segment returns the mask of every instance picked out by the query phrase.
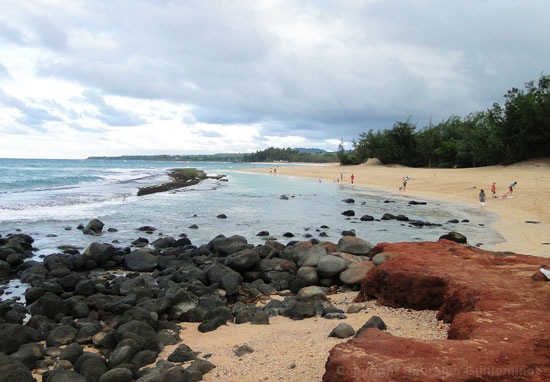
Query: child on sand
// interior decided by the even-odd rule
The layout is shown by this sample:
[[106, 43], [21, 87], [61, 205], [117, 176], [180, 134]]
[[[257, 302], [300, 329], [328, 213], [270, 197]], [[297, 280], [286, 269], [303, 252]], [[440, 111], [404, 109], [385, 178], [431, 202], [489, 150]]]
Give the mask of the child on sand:
[[354, 179], [355, 177], [353, 173], [351, 176], [351, 184], [355, 183], [354, 182]]
[[480, 206], [483, 207], [485, 206], [486, 196], [483, 189], [481, 189], [479, 195]]
[[492, 198], [497, 198], [496, 193], [496, 184], [497, 183], [493, 182], [491, 188]]

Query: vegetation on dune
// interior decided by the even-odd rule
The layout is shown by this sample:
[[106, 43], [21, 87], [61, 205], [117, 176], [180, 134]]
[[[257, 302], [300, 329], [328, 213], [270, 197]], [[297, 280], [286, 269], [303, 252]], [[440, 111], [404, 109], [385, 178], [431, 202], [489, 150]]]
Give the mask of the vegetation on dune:
[[398, 164], [416, 167], [422, 166], [431, 167], [472, 167], [499, 164], [509, 164], [524, 160], [549, 156], [550, 148], [550, 76], [541, 75], [537, 83], [531, 81], [525, 84], [525, 90], [514, 88], [506, 93], [504, 106], [495, 103], [489, 110], [472, 113], [465, 117], [453, 116], [435, 125], [431, 124], [420, 129], [409, 120], [396, 122], [391, 129], [381, 131], [362, 133], [358, 140], [354, 141], [354, 149], [347, 153], [341, 144], [338, 151], [338, 158], [341, 164], [357, 164], [365, 162], [369, 157], [376, 157], [386, 164]]
[[270, 147], [270, 148], [253, 153], [244, 155], [241, 162], [271, 162], [275, 161], [298, 162], [323, 163], [336, 162], [338, 159], [335, 153], [320, 151], [316, 153], [306, 152], [288, 148], [276, 148]]

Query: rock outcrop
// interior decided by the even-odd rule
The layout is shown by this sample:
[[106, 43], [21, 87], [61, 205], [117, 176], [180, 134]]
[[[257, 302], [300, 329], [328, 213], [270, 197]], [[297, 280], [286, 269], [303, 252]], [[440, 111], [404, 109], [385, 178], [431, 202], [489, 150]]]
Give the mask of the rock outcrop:
[[446, 240], [437, 242], [378, 244], [370, 254], [386, 252], [398, 254], [370, 271], [363, 282], [357, 301], [375, 298], [384, 305], [417, 309], [439, 309], [438, 318], [451, 322], [447, 339], [427, 342], [397, 337], [374, 328], [366, 329], [354, 339], [336, 346], [330, 352], [323, 381], [355, 382], [364, 381], [374, 382], [407, 381], [414, 382], [457, 381], [550, 381], [550, 282], [536, 281], [530, 277], [538, 270], [541, 259], [533, 256], [484, 251], [474, 247], [468, 247]]
[[220, 180], [226, 176], [222, 175], [209, 176], [203, 171], [192, 168], [179, 168], [175, 169], [172, 169], [168, 174], [172, 181], [166, 183], [139, 188], [137, 195], [139, 196], [174, 190], [177, 189], [191, 186], [199, 183], [205, 179], [213, 179]]

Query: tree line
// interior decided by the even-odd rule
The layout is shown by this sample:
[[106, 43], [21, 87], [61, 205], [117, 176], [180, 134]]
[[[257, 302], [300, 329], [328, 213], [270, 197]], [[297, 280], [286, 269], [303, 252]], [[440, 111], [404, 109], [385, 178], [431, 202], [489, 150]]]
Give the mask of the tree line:
[[391, 129], [361, 133], [358, 140], [353, 141], [353, 150], [346, 152], [341, 144], [338, 150], [338, 158], [341, 164], [357, 164], [365, 162], [368, 158], [375, 157], [387, 164], [398, 164], [416, 167], [471, 167], [513, 163], [524, 160], [550, 156], [550, 76], [541, 75], [538, 82], [531, 81], [525, 84], [525, 89], [513, 88], [506, 93], [503, 107], [497, 103], [485, 111], [473, 112], [462, 118], [454, 115], [435, 125], [430, 122], [429, 125], [417, 130], [417, 126], [409, 120], [396, 122]]
[[289, 148], [275, 148], [271, 147], [266, 149], [255, 152], [256, 153], [245, 154], [242, 159], [243, 162], [270, 162], [277, 161], [294, 162], [325, 163], [338, 161], [336, 153], [324, 152], [314, 153], [302, 152]]

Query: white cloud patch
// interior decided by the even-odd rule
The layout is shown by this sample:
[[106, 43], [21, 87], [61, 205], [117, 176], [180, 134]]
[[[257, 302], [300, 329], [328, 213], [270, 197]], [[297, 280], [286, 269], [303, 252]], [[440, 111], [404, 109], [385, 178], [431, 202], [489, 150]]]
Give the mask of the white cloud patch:
[[[546, 17], [550, 12], [550, 3], [534, 0], [518, 2], [476, 1], [447, 2], [425, 1], [286, 0], [173, 2], [141, 0], [104, 1], [5, 0], [0, 13], [0, 135], [16, 156], [48, 155], [75, 156], [134, 153], [199, 153], [251, 151], [270, 146], [336, 148], [342, 136], [347, 143], [369, 129], [385, 128], [410, 116], [421, 125], [455, 115], [488, 108], [512, 87], [519, 87], [548, 70], [550, 51], [542, 48], [550, 38]], [[49, 142], [51, 147], [76, 145], [81, 149], [48, 150], [17, 144], [26, 133], [29, 142]], [[182, 138], [186, 144], [176, 144]]]

